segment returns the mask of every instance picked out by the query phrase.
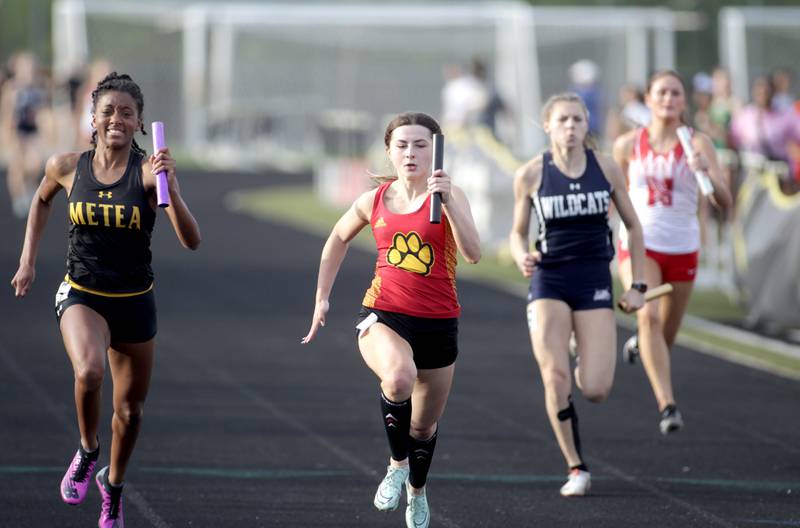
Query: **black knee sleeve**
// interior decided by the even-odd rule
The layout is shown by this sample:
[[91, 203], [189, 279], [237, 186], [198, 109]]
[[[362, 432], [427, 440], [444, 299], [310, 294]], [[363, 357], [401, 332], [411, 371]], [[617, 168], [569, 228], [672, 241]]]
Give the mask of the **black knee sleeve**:
[[382, 417], [389, 443], [392, 458], [397, 461], [405, 460], [408, 456], [409, 448], [409, 435], [411, 415], [411, 399], [401, 402], [394, 402], [390, 400], [381, 392], [381, 403]]
[[435, 448], [438, 435], [438, 425], [437, 430], [429, 439], [423, 440], [416, 439], [409, 436], [409, 482], [413, 487], [418, 489], [425, 486], [426, 481]]
[[[569, 404], [567, 408], [559, 411], [557, 415], [558, 420], [562, 422], [570, 420], [573, 437], [574, 446], [578, 455], [583, 463], [584, 463], [582, 454], [579, 430], [578, 425], [578, 417], [573, 404], [571, 394], [568, 398]], [[585, 463], [580, 465], [585, 467]]]

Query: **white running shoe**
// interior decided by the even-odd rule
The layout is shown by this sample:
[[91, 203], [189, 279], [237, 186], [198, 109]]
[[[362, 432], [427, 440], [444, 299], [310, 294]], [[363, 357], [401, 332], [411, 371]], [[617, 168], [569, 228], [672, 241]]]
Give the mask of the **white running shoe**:
[[631, 365], [635, 364], [637, 359], [640, 354], [639, 349], [638, 338], [638, 334], [635, 334], [627, 340], [623, 346], [622, 351], [622, 357], [624, 361]]
[[582, 496], [587, 494], [591, 487], [591, 477], [590, 472], [577, 469], [573, 469], [569, 474], [567, 482], [561, 487], [560, 492], [561, 495], [566, 497], [571, 496]]
[[659, 426], [660, 430], [663, 435], [667, 435], [678, 430], [682, 429], [684, 425], [681, 413], [677, 408], [675, 404], [668, 404], [661, 413], [661, 418]]
[[400, 502], [403, 486], [409, 475], [409, 466], [395, 467], [391, 465], [387, 467], [387, 472], [376, 492], [374, 499], [374, 504], [377, 509], [381, 511], [392, 511], [396, 510]]
[[430, 513], [424, 487], [422, 495], [414, 495], [407, 489], [408, 501], [405, 516], [407, 528], [428, 528], [430, 521]]

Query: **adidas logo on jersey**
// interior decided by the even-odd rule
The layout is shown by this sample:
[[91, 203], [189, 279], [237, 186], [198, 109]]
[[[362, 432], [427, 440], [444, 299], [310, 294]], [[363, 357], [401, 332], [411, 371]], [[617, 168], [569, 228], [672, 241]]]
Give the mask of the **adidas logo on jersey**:
[[387, 225], [384, 220], [383, 217], [379, 217], [379, 218], [374, 225], [375, 230], [376, 229], [379, 228], [384, 227]]

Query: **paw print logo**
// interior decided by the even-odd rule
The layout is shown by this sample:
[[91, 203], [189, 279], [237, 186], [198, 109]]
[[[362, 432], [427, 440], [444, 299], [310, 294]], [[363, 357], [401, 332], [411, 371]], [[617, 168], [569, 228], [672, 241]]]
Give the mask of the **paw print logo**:
[[434, 253], [430, 244], [423, 242], [417, 233], [412, 231], [406, 235], [397, 232], [394, 236], [392, 245], [387, 254], [387, 262], [392, 265], [401, 269], [423, 275], [428, 275], [431, 271], [434, 260]]

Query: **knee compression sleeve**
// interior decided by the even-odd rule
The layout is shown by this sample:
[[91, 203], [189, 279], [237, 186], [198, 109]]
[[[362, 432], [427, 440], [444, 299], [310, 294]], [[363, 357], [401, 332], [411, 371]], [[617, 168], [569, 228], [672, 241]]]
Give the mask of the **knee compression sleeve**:
[[411, 413], [411, 399], [401, 402], [394, 402], [390, 400], [381, 392], [381, 404], [382, 416], [389, 443], [392, 458], [397, 461], [405, 460], [408, 456], [409, 448], [409, 436]]
[[423, 440], [419, 440], [409, 436], [409, 466], [410, 470], [409, 477], [409, 483], [415, 488], [419, 489], [425, 485], [438, 435], [438, 426], [436, 431], [429, 439]]

